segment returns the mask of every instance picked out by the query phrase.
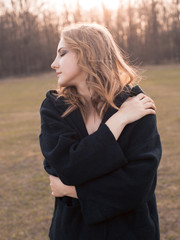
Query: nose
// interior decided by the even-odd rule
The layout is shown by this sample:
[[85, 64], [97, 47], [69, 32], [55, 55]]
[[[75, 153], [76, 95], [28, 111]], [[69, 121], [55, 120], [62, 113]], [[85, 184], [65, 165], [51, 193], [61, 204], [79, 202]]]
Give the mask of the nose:
[[56, 59], [52, 62], [51, 67], [53, 69], [59, 68], [59, 64], [57, 60], [57, 58], [54, 58]]

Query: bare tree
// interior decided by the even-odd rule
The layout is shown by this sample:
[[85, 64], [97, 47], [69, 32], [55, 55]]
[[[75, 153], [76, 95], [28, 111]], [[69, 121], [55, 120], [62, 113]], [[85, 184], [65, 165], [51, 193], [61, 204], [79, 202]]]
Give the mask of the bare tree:
[[130, 55], [131, 60], [138, 59], [138, 62], [149, 63], [153, 63], [157, 64], [166, 61], [180, 61], [180, 5], [179, 0], [174, 0], [168, 3], [163, 0], [140, 0], [133, 4], [129, 1], [128, 6], [124, 1], [119, 1], [119, 7], [114, 11], [110, 10], [103, 3], [101, 9], [96, 8], [84, 11], [81, 6], [79, 0], [77, 0], [74, 8], [67, 6], [65, 1], [60, 14], [46, 7], [46, 1], [42, 0], [37, 3], [33, 0], [10, 0], [10, 5], [7, 7], [4, 1], [0, 0], [0, 77], [10, 75], [29, 74], [33, 72], [50, 70], [50, 64], [54, 57], [55, 51], [60, 35], [62, 27], [75, 22], [97, 22], [106, 26], [115, 38], [117, 44]]
[[175, 57], [176, 61], [180, 62], [180, 4], [179, 0], [172, 0], [173, 11], [172, 18], [173, 16], [172, 31], [172, 35], [174, 44], [173, 51], [174, 59]]

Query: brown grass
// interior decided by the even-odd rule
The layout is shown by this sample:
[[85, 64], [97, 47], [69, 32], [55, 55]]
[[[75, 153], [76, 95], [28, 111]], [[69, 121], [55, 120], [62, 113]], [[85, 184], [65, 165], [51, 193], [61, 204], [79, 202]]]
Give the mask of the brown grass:
[[[40, 130], [40, 125], [39, 108], [47, 90], [56, 88], [56, 79], [55, 75], [50, 73], [23, 78], [10, 78], [0, 82], [0, 110], [1, 114], [0, 125], [1, 129], [0, 142], [0, 162], [1, 166], [0, 171], [0, 187], [1, 191], [0, 198], [0, 238], [4, 240], [47, 240], [50, 222], [51, 222], [54, 200], [50, 193], [48, 177], [43, 169], [42, 163], [43, 159], [39, 147], [38, 137]], [[140, 84], [147, 94], [154, 99], [157, 107], [157, 112], [158, 126], [161, 137], [163, 149], [163, 154], [158, 173], [158, 183], [156, 191], [160, 220], [161, 240], [180, 240], [180, 222], [179, 218], [180, 212], [180, 200], [179, 202], [180, 190], [179, 186], [180, 180], [180, 150], [179, 146], [180, 138], [180, 114], [179, 110], [180, 102], [180, 65], [170, 65], [168, 66], [148, 66], [144, 74], [145, 80]]]

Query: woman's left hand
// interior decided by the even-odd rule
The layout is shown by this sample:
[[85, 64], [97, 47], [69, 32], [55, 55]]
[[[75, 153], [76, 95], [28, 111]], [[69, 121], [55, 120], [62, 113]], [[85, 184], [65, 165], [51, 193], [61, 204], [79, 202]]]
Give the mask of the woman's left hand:
[[50, 186], [52, 191], [52, 195], [56, 197], [60, 197], [69, 196], [74, 198], [78, 198], [77, 195], [76, 191], [75, 186], [70, 186], [63, 184], [59, 178], [51, 175], [49, 175], [50, 182]]

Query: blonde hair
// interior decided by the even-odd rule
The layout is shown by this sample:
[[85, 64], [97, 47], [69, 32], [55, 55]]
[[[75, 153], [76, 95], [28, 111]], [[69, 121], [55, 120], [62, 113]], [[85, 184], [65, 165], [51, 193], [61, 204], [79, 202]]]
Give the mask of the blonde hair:
[[[96, 23], [87, 24], [83, 23], [78, 23], [65, 27], [61, 33], [61, 36], [64, 40], [68, 48], [72, 50], [76, 53], [79, 67], [88, 74], [86, 81], [88, 89], [92, 90], [92, 94], [91, 99], [93, 106], [100, 117], [102, 118], [104, 114], [110, 105], [118, 110], [118, 108], [114, 103], [115, 97], [122, 91], [125, 85], [132, 85], [138, 80], [138, 76], [134, 68], [130, 67], [130, 65], [125, 62], [122, 52], [115, 42], [111, 34], [107, 29], [107, 28]], [[59, 86], [57, 90], [58, 94], [58, 98], [62, 96], [65, 98], [65, 102], [70, 105], [62, 115], [64, 117], [76, 109], [79, 108], [85, 120], [87, 119], [86, 99], [78, 93], [75, 86], [61, 87]]]

